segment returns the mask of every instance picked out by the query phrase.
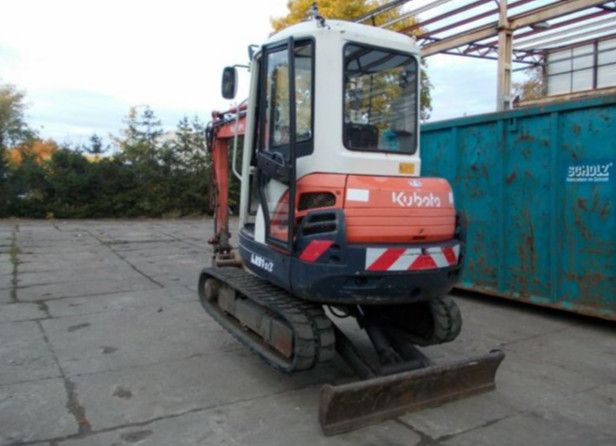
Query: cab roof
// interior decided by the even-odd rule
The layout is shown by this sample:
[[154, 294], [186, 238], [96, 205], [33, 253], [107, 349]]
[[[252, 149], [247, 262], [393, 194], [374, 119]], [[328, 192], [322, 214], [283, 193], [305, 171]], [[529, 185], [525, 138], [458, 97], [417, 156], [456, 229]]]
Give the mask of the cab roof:
[[288, 27], [269, 37], [264, 43], [264, 45], [283, 41], [293, 36], [295, 39], [312, 37], [318, 40], [321, 35], [333, 33], [338, 36], [339, 40], [358, 42], [376, 46], [390, 48], [414, 54], [419, 56], [420, 50], [414, 38], [400, 33], [372, 26], [350, 22], [337, 20], [326, 20], [322, 26], [318, 20], [312, 19]]

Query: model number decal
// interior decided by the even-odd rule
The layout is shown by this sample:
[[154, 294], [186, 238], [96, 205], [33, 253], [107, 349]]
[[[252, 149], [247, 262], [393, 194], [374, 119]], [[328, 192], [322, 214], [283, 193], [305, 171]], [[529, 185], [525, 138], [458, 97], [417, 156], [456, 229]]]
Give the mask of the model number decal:
[[440, 198], [432, 193], [421, 193], [416, 191], [411, 194], [406, 192], [392, 192], [392, 201], [393, 203], [403, 207], [441, 207], [441, 202]]
[[273, 262], [268, 260], [263, 257], [253, 253], [251, 253], [250, 262], [254, 265], [266, 271], [271, 273], [273, 270], [274, 263]]

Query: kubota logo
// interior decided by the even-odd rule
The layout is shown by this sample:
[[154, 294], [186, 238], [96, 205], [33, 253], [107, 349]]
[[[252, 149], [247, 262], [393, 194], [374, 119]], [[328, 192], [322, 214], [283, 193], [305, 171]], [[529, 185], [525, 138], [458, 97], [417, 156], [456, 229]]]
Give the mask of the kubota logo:
[[409, 184], [413, 187], [422, 187], [422, 182], [420, 180], [412, 179], [413, 180], [409, 180]]
[[426, 194], [415, 191], [412, 194], [404, 192], [392, 192], [392, 202], [399, 205], [403, 207], [441, 207], [441, 202], [440, 198], [432, 193]]

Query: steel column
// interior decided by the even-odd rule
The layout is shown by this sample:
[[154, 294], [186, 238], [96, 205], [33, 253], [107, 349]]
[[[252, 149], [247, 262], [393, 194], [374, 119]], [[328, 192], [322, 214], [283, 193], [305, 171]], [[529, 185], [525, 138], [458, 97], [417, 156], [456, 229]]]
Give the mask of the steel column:
[[513, 32], [509, 25], [509, 21], [507, 17], [507, 5], [506, 0], [499, 0], [499, 7], [498, 49], [497, 98], [497, 111], [503, 111], [511, 108], [511, 81], [512, 59], [512, 36]]
[[[585, 9], [602, 4], [606, 0], [564, 0], [562, 1], [550, 4], [538, 9], [516, 15], [509, 18], [509, 25], [512, 30], [519, 29], [540, 22], [564, 16]], [[448, 37], [442, 39], [427, 45], [422, 48], [422, 56], [425, 57], [435, 54], [467, 44], [483, 40], [498, 34], [498, 27], [494, 24], [490, 24]]]

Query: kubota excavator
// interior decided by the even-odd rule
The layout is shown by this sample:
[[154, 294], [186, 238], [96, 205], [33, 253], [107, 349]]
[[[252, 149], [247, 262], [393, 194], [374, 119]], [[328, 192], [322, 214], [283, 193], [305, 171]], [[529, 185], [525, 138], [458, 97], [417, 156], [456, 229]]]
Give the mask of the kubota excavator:
[[[460, 332], [462, 319], [456, 303], [447, 295], [459, 276], [464, 256], [465, 225], [454, 206], [454, 195], [446, 179], [420, 177], [419, 124], [419, 49], [412, 38], [395, 32], [359, 24], [324, 19], [314, 10], [311, 19], [275, 34], [250, 55], [251, 82], [248, 101], [224, 113], [214, 112], [206, 134], [212, 159], [215, 197], [215, 234], [210, 241], [214, 249], [213, 265], [200, 272], [199, 293], [202, 306], [218, 323], [276, 369], [289, 373], [310, 369], [333, 358], [337, 351], [362, 380], [334, 386], [326, 384], [322, 390], [319, 417], [324, 434], [335, 434], [414, 410], [494, 388], [495, 371], [505, 355], [501, 351], [434, 366], [416, 347], [451, 342]], [[240, 179], [239, 249], [231, 247], [228, 215], [229, 145], [233, 141], [233, 170]], [[378, 363], [371, 362], [331, 320], [336, 316], [351, 316], [365, 330], [376, 352]], [[237, 73], [234, 66], [223, 70], [222, 96], [230, 100], [236, 95]], [[243, 135], [241, 173], [236, 170], [237, 135]]]

